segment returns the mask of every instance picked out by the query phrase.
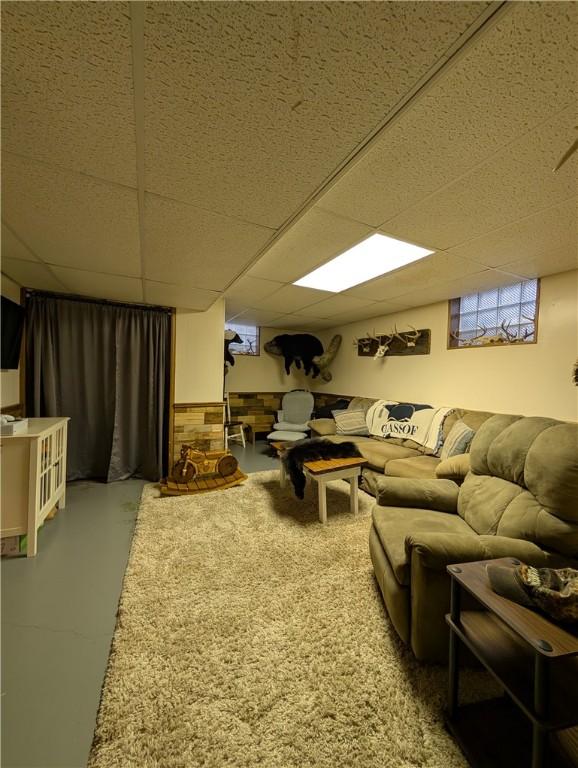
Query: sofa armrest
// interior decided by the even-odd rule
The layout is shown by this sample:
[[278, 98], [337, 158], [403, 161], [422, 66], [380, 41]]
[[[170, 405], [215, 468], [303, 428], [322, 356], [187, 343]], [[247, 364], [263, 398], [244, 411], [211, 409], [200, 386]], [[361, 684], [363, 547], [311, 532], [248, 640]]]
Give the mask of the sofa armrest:
[[435, 469], [435, 473], [438, 478], [452, 480], [459, 483], [463, 482], [471, 467], [470, 462], [470, 453], [454, 455], [453, 456], [440, 462]]
[[308, 427], [317, 434], [323, 436], [336, 434], [337, 430], [337, 426], [335, 420], [331, 418], [321, 418], [319, 419], [313, 419], [307, 422]]
[[377, 503], [381, 506], [387, 506], [421, 508], [445, 512], [456, 513], [459, 488], [453, 481], [437, 479], [416, 479], [385, 476], [379, 479], [377, 487]]
[[408, 558], [418, 557], [422, 566], [434, 570], [445, 571], [447, 565], [463, 562], [469, 562], [506, 557], [514, 557], [525, 563], [538, 567], [545, 567], [552, 557], [535, 544], [524, 540], [500, 536], [468, 534], [454, 534], [426, 532], [407, 535], [405, 542]]

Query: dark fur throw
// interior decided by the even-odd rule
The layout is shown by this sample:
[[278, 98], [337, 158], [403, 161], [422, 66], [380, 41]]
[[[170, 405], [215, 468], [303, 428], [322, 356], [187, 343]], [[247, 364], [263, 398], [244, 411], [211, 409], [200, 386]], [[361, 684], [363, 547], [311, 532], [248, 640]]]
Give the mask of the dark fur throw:
[[308, 461], [337, 458], [346, 458], [363, 457], [353, 442], [345, 442], [338, 444], [333, 443], [325, 439], [306, 439], [293, 444], [281, 457], [293, 485], [296, 495], [300, 499], [304, 499], [305, 477], [303, 470], [303, 464]]

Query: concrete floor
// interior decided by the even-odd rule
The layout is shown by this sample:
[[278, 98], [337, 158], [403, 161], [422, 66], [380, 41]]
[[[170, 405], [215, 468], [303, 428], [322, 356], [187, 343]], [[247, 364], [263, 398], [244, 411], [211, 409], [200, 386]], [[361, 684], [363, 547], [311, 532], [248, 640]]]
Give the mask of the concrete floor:
[[271, 469], [278, 469], [279, 465], [278, 459], [272, 457], [267, 441], [260, 441], [258, 440], [254, 446], [248, 442], [244, 449], [241, 444], [236, 441], [230, 443], [229, 447], [234, 456], [238, 459], [240, 467], [245, 473], [249, 473], [263, 471]]
[[37, 557], [2, 559], [2, 767], [10, 768], [85, 768], [91, 743], [100, 694], [116, 618], [116, 613], [143, 481], [130, 480], [109, 484], [80, 482], [68, 485], [67, 506], [40, 529]]
[[[70, 484], [67, 490], [67, 506], [40, 529], [37, 558], [2, 559], [2, 731], [1, 764], [3, 768], [85, 768], [92, 740], [96, 716], [114, 628], [124, 572], [126, 568], [143, 481], [130, 480], [109, 484], [82, 482]], [[267, 456], [267, 443], [257, 442], [256, 446], [230, 445], [245, 473], [278, 468], [278, 460]]]

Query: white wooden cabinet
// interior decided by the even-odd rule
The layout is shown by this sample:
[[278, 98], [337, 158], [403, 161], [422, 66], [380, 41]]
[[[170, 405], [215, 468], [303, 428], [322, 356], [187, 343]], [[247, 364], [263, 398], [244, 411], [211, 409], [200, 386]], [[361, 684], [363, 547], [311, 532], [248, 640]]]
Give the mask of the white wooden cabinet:
[[29, 418], [27, 430], [18, 434], [0, 437], [1, 463], [1, 507], [0, 516], [1, 524], [0, 537], [5, 537], [27, 534], [27, 557], [35, 556], [37, 551], [37, 530], [57, 503], [60, 509], [65, 506], [66, 476], [67, 418]]

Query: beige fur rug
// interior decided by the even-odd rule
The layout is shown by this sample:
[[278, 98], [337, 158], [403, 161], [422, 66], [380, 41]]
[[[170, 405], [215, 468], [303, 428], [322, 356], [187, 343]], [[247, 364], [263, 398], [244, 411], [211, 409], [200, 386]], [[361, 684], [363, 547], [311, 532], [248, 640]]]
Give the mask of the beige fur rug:
[[418, 665], [399, 642], [385, 615], [369, 558], [368, 536], [373, 499], [360, 491], [360, 514], [354, 518], [348, 509], [348, 485], [338, 480], [328, 491], [328, 524], [318, 524], [315, 488], [308, 487], [304, 503], [278, 487], [277, 471], [252, 474], [243, 486], [198, 496], [160, 499], [154, 485], [144, 489], [88, 768], [220, 768], [224, 766], [278, 768], [451, 768], [467, 764], [441, 724], [446, 682], [445, 670]]

